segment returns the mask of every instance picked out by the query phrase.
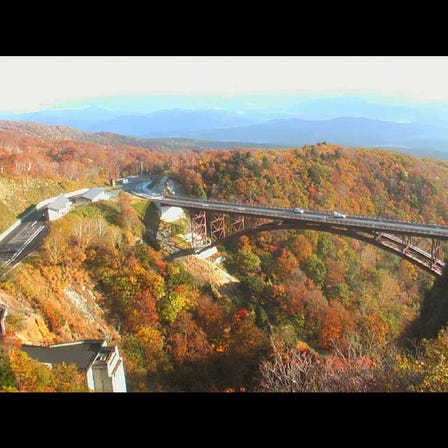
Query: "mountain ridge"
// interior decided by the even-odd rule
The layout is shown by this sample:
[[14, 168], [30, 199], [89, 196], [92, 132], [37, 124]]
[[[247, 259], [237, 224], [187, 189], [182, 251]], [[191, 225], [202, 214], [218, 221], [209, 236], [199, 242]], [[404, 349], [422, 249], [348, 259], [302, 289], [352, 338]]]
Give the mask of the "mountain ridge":
[[439, 152], [448, 152], [448, 129], [441, 127], [414, 122], [410, 123], [401, 123], [358, 117], [340, 117], [328, 120], [307, 120], [296, 118], [271, 120], [265, 123], [239, 127], [215, 129], [189, 133], [187, 136], [191, 138], [212, 139], [217, 141], [224, 140], [238, 141], [242, 140], [265, 144], [274, 143], [287, 146], [301, 146], [324, 141], [354, 147], [393, 147], [405, 149], [409, 152], [418, 155], [433, 155]]
[[140, 138], [108, 132], [98, 132], [92, 133], [83, 131], [73, 127], [58, 125], [49, 125], [38, 123], [25, 121], [5, 120], [0, 120], [0, 130], [15, 132], [45, 139], [60, 140], [70, 140], [116, 146], [123, 145], [145, 148], [151, 150], [157, 150], [169, 152], [176, 152], [182, 150], [207, 149], [227, 149], [239, 147], [256, 148], [276, 148], [282, 145], [270, 144], [265, 145], [248, 142], [216, 142], [203, 140], [183, 138]]

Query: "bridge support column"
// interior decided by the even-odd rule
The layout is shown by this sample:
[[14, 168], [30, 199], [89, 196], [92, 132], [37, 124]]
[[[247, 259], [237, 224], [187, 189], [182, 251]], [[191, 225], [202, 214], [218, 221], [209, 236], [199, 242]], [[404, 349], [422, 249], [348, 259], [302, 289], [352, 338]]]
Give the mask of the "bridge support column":
[[440, 240], [434, 239], [432, 239], [431, 242], [431, 253], [430, 251], [431, 256], [431, 260], [433, 265], [435, 264], [440, 257], [440, 254], [441, 244]]
[[230, 225], [232, 234], [233, 233], [238, 232], [245, 229], [245, 217], [241, 215], [232, 215], [231, 218], [231, 225]]
[[412, 239], [411, 235], [404, 235], [402, 236], [403, 244], [403, 248], [402, 250], [404, 254], [406, 254], [411, 246], [412, 244]]
[[193, 210], [190, 216], [190, 220], [192, 240], [192, 247], [198, 247], [203, 246], [207, 244], [207, 219], [205, 211], [195, 212]]
[[210, 222], [210, 235], [212, 240], [215, 241], [224, 238], [226, 235], [225, 222], [225, 218], [224, 214], [214, 214], [211, 219]]

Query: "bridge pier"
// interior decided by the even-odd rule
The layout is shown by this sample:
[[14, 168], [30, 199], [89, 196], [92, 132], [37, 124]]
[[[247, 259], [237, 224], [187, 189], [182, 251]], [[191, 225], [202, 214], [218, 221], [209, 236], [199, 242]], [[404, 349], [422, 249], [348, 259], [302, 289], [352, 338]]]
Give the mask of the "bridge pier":
[[247, 224], [244, 215], [239, 215], [231, 214], [228, 222], [227, 222], [225, 213], [214, 213], [208, 216], [206, 210], [192, 210], [190, 214], [190, 226], [192, 237], [192, 247], [199, 247], [207, 245], [210, 241], [218, 241], [224, 239], [227, 235], [243, 231], [246, 227]]
[[231, 225], [230, 223], [231, 232], [234, 233], [238, 232], [245, 229], [245, 217], [242, 215], [231, 215]]
[[191, 240], [192, 247], [199, 247], [203, 246], [207, 244], [207, 217], [205, 211], [196, 211], [194, 214], [193, 211], [190, 215], [190, 222], [191, 234], [192, 242]]
[[226, 236], [225, 214], [213, 214], [211, 219], [210, 222], [210, 234], [212, 241], [220, 240]]
[[408, 253], [409, 248], [412, 246], [412, 237], [409, 235], [402, 235], [403, 247], [402, 251], [404, 254]]
[[430, 250], [432, 264], [434, 265], [436, 263], [440, 257], [441, 243], [441, 241], [437, 239], [432, 239], [431, 242], [431, 252]]

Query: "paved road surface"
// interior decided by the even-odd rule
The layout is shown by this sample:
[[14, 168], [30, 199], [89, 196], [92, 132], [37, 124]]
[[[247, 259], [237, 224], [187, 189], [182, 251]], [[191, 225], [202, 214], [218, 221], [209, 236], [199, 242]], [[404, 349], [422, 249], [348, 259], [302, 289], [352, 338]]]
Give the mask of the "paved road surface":
[[43, 211], [36, 211], [27, 217], [26, 217], [22, 223], [0, 242], [0, 267], [4, 267], [13, 266], [22, 260], [27, 255], [41, 245], [45, 236], [48, 232], [49, 225], [44, 219], [42, 215]]

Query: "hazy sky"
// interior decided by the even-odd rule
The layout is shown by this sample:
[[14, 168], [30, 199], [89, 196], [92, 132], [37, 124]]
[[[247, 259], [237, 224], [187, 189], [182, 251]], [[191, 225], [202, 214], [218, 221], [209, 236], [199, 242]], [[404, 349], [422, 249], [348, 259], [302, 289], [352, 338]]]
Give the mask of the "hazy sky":
[[27, 111], [55, 107], [68, 101], [85, 99], [88, 106], [88, 99], [113, 95], [167, 93], [236, 94], [262, 92], [283, 92], [316, 94], [375, 93], [390, 95], [404, 95], [410, 99], [448, 102], [448, 57], [0, 57], [0, 111]]

